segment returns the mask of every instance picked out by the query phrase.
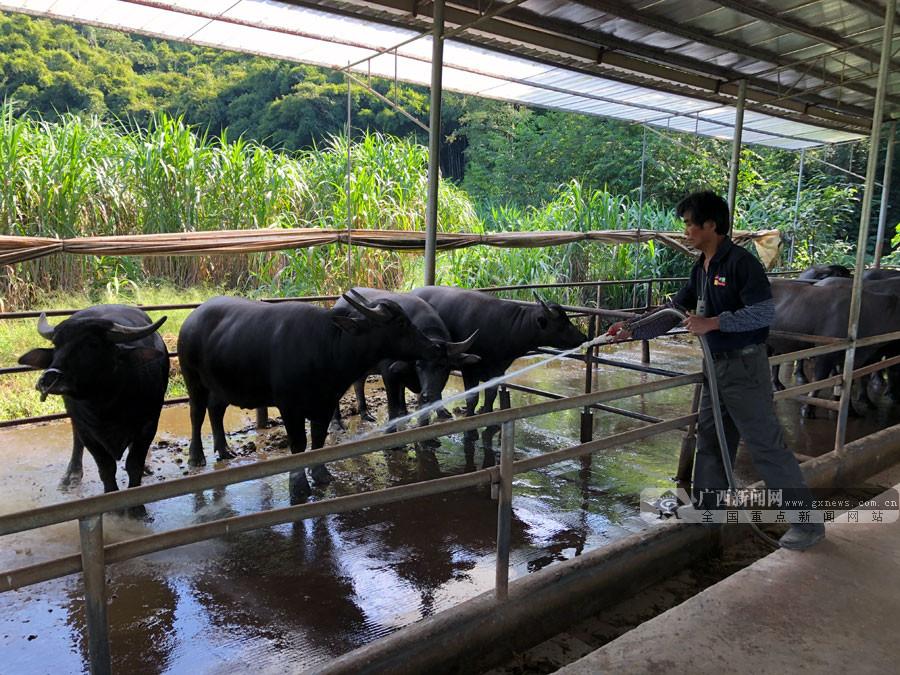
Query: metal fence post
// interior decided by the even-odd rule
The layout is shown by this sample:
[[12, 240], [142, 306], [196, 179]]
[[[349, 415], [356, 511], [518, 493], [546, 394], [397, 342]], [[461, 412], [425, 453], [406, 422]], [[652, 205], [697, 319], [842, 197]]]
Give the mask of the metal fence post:
[[[678, 488], [690, 489], [692, 481], [693, 466], [694, 460], [694, 452], [696, 445], [696, 421], [689, 423], [682, 441], [679, 459], [676, 474], [672, 478]], [[691, 410], [692, 413], [698, 413], [701, 398], [702, 384], [697, 384], [694, 388]]]
[[[651, 360], [650, 353], [650, 344], [649, 340], [642, 340], [642, 356], [641, 360], [643, 364], [649, 364]], [[652, 279], [646, 283], [646, 298], [645, 311], [648, 311], [652, 305]]]
[[256, 427], [258, 430], [267, 428], [268, 424], [268, 408], [266, 407], [256, 408]]
[[500, 468], [500, 487], [498, 509], [497, 551], [495, 592], [497, 600], [506, 600], [508, 596], [508, 589], [512, 494], [513, 462], [515, 422], [509, 421], [502, 425]]
[[[580, 421], [580, 439], [582, 443], [592, 440], [593, 420], [593, 415], [591, 407], [587, 406], [582, 409]], [[592, 389], [593, 367], [593, 360], [595, 352], [595, 347], [591, 346], [586, 350], [584, 359], [585, 365], [584, 393], [590, 393]], [[599, 329], [597, 322], [596, 317], [589, 317], [587, 338], [589, 342], [594, 339]]]
[[109, 644], [103, 540], [102, 515], [84, 517], [79, 520], [85, 599], [90, 665], [91, 675], [105, 675], [111, 673], [111, 664]]

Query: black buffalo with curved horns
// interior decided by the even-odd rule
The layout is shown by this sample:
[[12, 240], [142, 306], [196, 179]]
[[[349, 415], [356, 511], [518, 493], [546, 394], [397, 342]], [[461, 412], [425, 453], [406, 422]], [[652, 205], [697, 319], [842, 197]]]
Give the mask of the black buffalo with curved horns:
[[[435, 309], [422, 299], [414, 295], [369, 288], [354, 288], [347, 292], [360, 302], [369, 304], [383, 300], [395, 301], [404, 311], [416, 327], [425, 335], [443, 345], [435, 358], [412, 360], [382, 359], [373, 370], [382, 376], [387, 397], [389, 420], [407, 415], [405, 392], [407, 388], [419, 395], [420, 403], [426, 405], [440, 400], [451, 370], [478, 363], [481, 358], [466, 351], [474, 342], [477, 336], [477, 330], [462, 341], [453, 342], [449, 332]], [[367, 408], [364, 389], [364, 377], [354, 383], [361, 418], [374, 421]], [[337, 310], [351, 307], [343, 298], [334, 303]], [[337, 410], [335, 418], [340, 418]]]
[[[214, 448], [220, 459], [229, 457], [222, 420], [228, 404], [248, 408], [275, 406], [280, 410], [293, 454], [306, 450], [305, 420], [310, 419], [313, 450], [324, 445], [328, 423], [340, 398], [350, 385], [384, 358], [410, 360], [435, 357], [444, 345], [425, 336], [411, 322], [398, 303], [387, 300], [365, 304], [345, 294], [342, 298], [356, 311], [353, 315], [339, 309], [325, 309], [297, 301], [274, 304], [220, 296], [207, 301], [189, 315], [182, 326], [178, 341], [179, 360], [190, 398], [192, 431], [190, 465], [204, 465], [205, 460], [201, 439], [201, 426], [208, 409], [214, 438]], [[291, 501], [304, 501], [311, 491], [304, 471], [297, 471], [290, 476]], [[310, 467], [315, 482], [326, 483], [332, 479], [324, 465]]]
[[[53, 328], [43, 313], [38, 322], [38, 333], [54, 343], [54, 347], [33, 349], [19, 358], [19, 363], [44, 370], [36, 384], [43, 400], [49, 395], [61, 395], [73, 426], [73, 454], [64, 483], [80, 474], [82, 443], [94, 458], [106, 493], [117, 490], [116, 463], [128, 449], [126, 468], [129, 488], [140, 485], [144, 465], [149, 447], [155, 435], [168, 381], [169, 361], [165, 345], [157, 331], [167, 317], [153, 322], [142, 309], [124, 305], [98, 305], [77, 312]], [[147, 511], [142, 505], [131, 509], [132, 515], [143, 516]]]
[[[466, 390], [481, 382], [485, 382], [503, 374], [515, 360], [540, 347], [574, 348], [584, 343], [587, 338], [571, 322], [564, 309], [559, 305], [546, 303], [535, 293], [538, 302], [534, 304], [500, 299], [485, 293], [454, 287], [429, 286], [414, 289], [411, 293], [421, 298], [434, 307], [448, 329], [453, 340], [461, 340], [478, 330], [478, 336], [466, 352], [480, 357], [480, 363], [463, 365], [461, 369]], [[482, 412], [491, 412], [497, 393], [497, 387], [488, 387]], [[473, 415], [478, 398], [476, 394], [467, 398], [466, 415]]]

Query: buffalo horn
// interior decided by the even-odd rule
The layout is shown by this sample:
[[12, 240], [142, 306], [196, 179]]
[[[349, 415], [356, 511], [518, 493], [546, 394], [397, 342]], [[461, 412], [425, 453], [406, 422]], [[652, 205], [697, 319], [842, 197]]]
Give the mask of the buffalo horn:
[[364, 296], [360, 293], [354, 288], [350, 288], [347, 293], [352, 295], [356, 300], [367, 307], [374, 309], [374, 305]]
[[349, 292], [353, 294], [362, 304], [364, 304], [375, 312], [379, 316], [384, 319], [390, 318], [391, 313], [382, 302], [373, 302], [365, 297], [354, 288], [351, 288]]
[[478, 334], [479, 330], [477, 328], [467, 339], [461, 342], [447, 342], [447, 355], [451, 357], [459, 355], [463, 353], [472, 346]]
[[537, 291], [533, 291], [534, 296], [538, 302], [539, 302], [543, 309], [548, 315], [552, 316], [553, 314], [551, 309], [543, 299], [538, 295]]
[[376, 321], [383, 321], [385, 318], [385, 311], [381, 308], [373, 309], [355, 300], [349, 292], [342, 295], [342, 296], [345, 301], [364, 316]]
[[47, 319], [46, 314], [42, 312], [38, 320], [37, 329], [40, 335], [46, 339], [52, 341], [55, 333], [55, 327], [50, 325]]
[[116, 343], [132, 341], [148, 336], [157, 330], [167, 320], [167, 316], [163, 316], [158, 320], [151, 324], [143, 326], [127, 326], [120, 324], [114, 322], [112, 327], [107, 332], [106, 336], [109, 341]]

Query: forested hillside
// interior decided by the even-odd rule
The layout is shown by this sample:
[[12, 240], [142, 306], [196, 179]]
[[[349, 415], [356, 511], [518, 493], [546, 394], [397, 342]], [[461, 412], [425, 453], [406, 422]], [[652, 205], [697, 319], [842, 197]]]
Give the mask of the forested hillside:
[[[77, 204], [77, 195], [42, 197], [39, 190], [82, 170], [88, 184], [110, 189], [98, 176], [112, 175], [128, 206], [129, 232], [153, 221], [156, 230], [191, 228], [182, 211], [194, 213], [192, 204], [171, 204], [161, 211], [150, 203], [128, 202], [142, 190], [138, 170], [151, 170], [153, 160], [185, 185], [203, 186], [217, 181], [212, 163], [207, 178], [177, 173], [230, 152], [236, 159], [259, 158], [258, 175], [268, 175], [279, 166], [313, 166], [317, 152], [337, 176], [341, 169], [335, 148], [345, 147], [347, 87], [342, 74], [315, 67], [133, 36], [121, 33], [0, 13], [0, 93], [7, 102], [0, 160], [8, 167], [3, 218], [6, 232], [66, 233], [56, 223], [82, 233], [94, 209]], [[479, 226], [487, 229], [591, 229], [614, 221], [617, 227], [654, 226], [642, 220], [647, 213], [666, 214], [683, 194], [696, 188], [711, 188], [725, 193], [730, 144], [707, 138], [696, 138], [583, 115], [535, 109], [447, 93], [443, 110], [442, 175], [456, 186]], [[745, 147], [739, 185], [738, 226], [751, 229], [775, 227], [796, 235], [798, 265], [813, 260], [845, 260], [858, 226], [858, 180], [834, 167], [864, 173], [866, 158], [864, 143], [808, 151], [799, 208], [795, 209], [799, 153]], [[421, 192], [424, 178], [421, 151], [410, 149], [426, 141], [421, 129], [359, 86], [352, 87], [352, 141], [364, 153], [376, 133], [378, 150], [417, 158], [391, 166], [415, 174], [384, 179]], [[373, 79], [370, 85], [421, 120], [428, 121], [428, 92], [422, 88]], [[314, 203], [287, 208], [278, 223], [322, 222]], [[412, 206], [404, 227], [423, 227], [422, 194], [408, 194], [397, 202]], [[157, 159], [137, 156], [141, 142], [164, 137]], [[49, 215], [55, 203], [64, 203], [82, 218], [65, 221], [64, 214]], [[592, 212], [612, 203], [638, 220]], [[67, 139], [78, 145], [78, 168], [73, 161], [57, 143]], [[229, 215], [223, 222], [243, 226], [269, 224], [264, 217], [239, 222]], [[558, 216], [560, 200], [577, 202], [566, 220]], [[645, 209], [631, 208], [639, 202], [643, 155]], [[95, 229], [116, 232], [115, 214]], [[889, 234], [900, 212], [889, 212]], [[374, 193], [359, 197], [366, 204], [380, 198]], [[19, 167], [13, 150], [28, 155]], [[552, 272], [541, 263], [535, 269], [545, 276]], [[198, 153], [195, 161], [177, 152]], [[97, 136], [85, 141], [78, 132]], [[22, 126], [25, 118], [37, 126]]]

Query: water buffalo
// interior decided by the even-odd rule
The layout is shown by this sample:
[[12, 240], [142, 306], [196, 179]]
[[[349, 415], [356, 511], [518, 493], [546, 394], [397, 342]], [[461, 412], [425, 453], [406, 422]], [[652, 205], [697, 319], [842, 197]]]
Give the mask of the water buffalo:
[[877, 268], [866, 269], [862, 276], [865, 281], [876, 281], [897, 279], [900, 278], [900, 270]]
[[[313, 449], [324, 446], [328, 423], [339, 400], [348, 387], [383, 358], [411, 360], [436, 357], [443, 346], [422, 334], [396, 303], [384, 300], [370, 308], [349, 297], [347, 301], [363, 318], [333, 309], [329, 310], [299, 302], [273, 304], [221, 296], [208, 301], [192, 312], [182, 326], [178, 341], [179, 359], [190, 399], [192, 433], [189, 462], [193, 466], [206, 464], [201, 438], [201, 425], [208, 409], [218, 458], [229, 458], [222, 419], [228, 404], [244, 408], [279, 407], [293, 454], [305, 451], [307, 441], [304, 421], [310, 420]], [[311, 491], [304, 471], [297, 471], [290, 476], [291, 502], [305, 501]], [[326, 483], [332, 479], [324, 465], [310, 467], [315, 482]]]
[[[436, 358], [410, 361], [382, 359], [374, 370], [382, 377], [387, 396], [389, 420], [407, 415], [405, 392], [407, 388], [419, 395], [420, 403], [426, 405], [440, 400], [451, 370], [479, 363], [480, 357], [464, 352], [475, 340], [477, 331], [461, 342], [453, 342], [447, 329], [437, 312], [426, 302], [417, 296], [369, 288], [356, 288], [349, 292], [371, 304], [386, 300], [394, 302], [401, 307], [414, 325], [426, 336], [443, 345]], [[354, 383], [360, 416], [370, 421], [374, 420], [367, 408], [364, 389], [365, 378], [361, 378]], [[335, 309], [349, 312], [353, 311], [347, 301], [342, 298], [335, 303]]]
[[[120, 305], [101, 305], [78, 311], [54, 328], [42, 314], [37, 325], [40, 335], [53, 342], [54, 347], [33, 349], [19, 358], [20, 363], [44, 370], [36, 385], [42, 399], [51, 394], [61, 395], [73, 425], [73, 452], [64, 482], [77, 478], [81, 468], [81, 448], [86, 447], [96, 462], [105, 492], [117, 491], [116, 464], [129, 449], [126, 465], [130, 488], [140, 485], [144, 465], [149, 447], [155, 435], [168, 380], [169, 361], [165, 344], [156, 332], [167, 317], [153, 322], [145, 312], [135, 307]], [[138, 517], [147, 515], [144, 505], [131, 508], [131, 514]]]
[[[586, 337], [571, 322], [565, 312], [559, 305], [546, 303], [541, 300], [535, 305], [500, 299], [484, 293], [453, 287], [428, 286], [416, 289], [410, 292], [423, 299], [436, 309], [454, 340], [462, 340], [477, 330], [478, 336], [468, 351], [481, 357], [480, 363], [465, 365], [461, 368], [465, 387], [469, 389], [503, 374], [513, 362], [541, 345], [565, 349], [574, 348], [586, 341]], [[491, 412], [497, 393], [497, 386], [486, 388], [482, 412]], [[473, 415], [478, 399], [477, 395], [467, 397], [466, 414]]]
[[[772, 280], [772, 290], [776, 305], [776, 319], [772, 330], [831, 337], [846, 338], [849, 315], [851, 282], [847, 279], [834, 278], [823, 280], [811, 285], [794, 283], [787, 280]], [[859, 325], [859, 338], [900, 330], [900, 280], [865, 283]], [[884, 355], [896, 353], [897, 343], [857, 348], [855, 363], [856, 367], [870, 363]], [[836, 352], [815, 358], [815, 379], [824, 379], [843, 363], [843, 352]], [[808, 347], [808, 343], [771, 335], [769, 344], [774, 353], [784, 353]]]
[[826, 265], [814, 265], [808, 268], [798, 275], [797, 279], [812, 281], [833, 277], [849, 278], [853, 276], [851, 272], [846, 266], [835, 264], [830, 264]]

